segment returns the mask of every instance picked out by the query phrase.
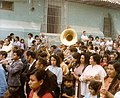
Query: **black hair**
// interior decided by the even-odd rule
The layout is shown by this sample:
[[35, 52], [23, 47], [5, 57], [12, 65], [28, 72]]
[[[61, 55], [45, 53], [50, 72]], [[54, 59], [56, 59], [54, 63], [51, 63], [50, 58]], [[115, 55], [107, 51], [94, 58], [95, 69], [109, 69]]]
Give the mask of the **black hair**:
[[74, 79], [73, 75], [69, 74], [68, 74], [64, 76], [64, 81], [74, 81]]
[[89, 38], [93, 39], [92, 40], [93, 42], [94, 38], [92, 35], [89, 35], [88, 39]]
[[41, 57], [39, 57], [38, 60], [41, 64], [43, 64], [44, 67], [47, 67], [48, 66], [47, 61], [48, 60], [46, 60]]
[[17, 35], [16, 37], [19, 42], [19, 37]]
[[56, 49], [58, 47], [55, 45], [50, 46], [54, 48], [52, 49]]
[[21, 37], [20, 42], [24, 41], [24, 42], [26, 41], [22, 38]]
[[96, 53], [94, 53], [90, 55], [94, 58], [92, 59], [97, 63], [95, 64], [100, 64], [100, 55]]
[[90, 88], [94, 90], [97, 95], [98, 95], [98, 97], [100, 92], [99, 91], [102, 85], [102, 82], [98, 81], [92, 80], [89, 85], [88, 88], [89, 86], [89, 90]]
[[47, 57], [47, 53], [43, 51], [43, 52], [40, 53], [40, 57]]
[[[94, 47], [92, 43], [93, 42], [89, 42], [89, 45], [87, 46], [92, 46], [89, 48], [93, 50], [94, 48], [92, 47]], [[91, 43], [91, 44], [90, 45], [90, 43]]]
[[64, 60], [64, 56], [63, 52], [59, 52], [55, 53], [62, 59], [62, 62]]
[[37, 69], [33, 70], [30, 74], [31, 75], [35, 75], [35, 76], [38, 81], [43, 80], [43, 84], [41, 85], [40, 89], [37, 94], [40, 98], [45, 94], [48, 92], [51, 92], [50, 85], [50, 81], [46, 71], [43, 69]]
[[72, 55], [73, 57], [73, 58], [77, 60], [76, 63], [76, 64], [80, 64], [80, 53], [76, 52]]
[[20, 49], [21, 53], [21, 55], [23, 55], [25, 51], [24, 49]]
[[60, 60], [59, 56], [56, 55], [58, 54], [53, 54], [55, 55], [51, 55], [50, 58], [49, 62], [51, 65], [51, 59], [52, 57], [56, 59], [56, 66], [60, 67]]
[[40, 36], [36, 35], [35, 34], [35, 38]]
[[104, 53], [104, 54], [109, 55], [110, 55], [111, 52], [108, 50], [107, 49]]
[[98, 50], [98, 47], [96, 45], [94, 49], [97, 50]]
[[86, 53], [81, 53], [80, 55], [80, 59], [83, 54], [85, 58], [85, 65], [86, 67], [89, 63], [89, 61], [90, 55]]
[[32, 38], [33, 36], [33, 34], [31, 33], [27, 34], [30, 35]]
[[105, 56], [104, 54], [101, 58], [101, 62], [103, 62], [103, 58], [107, 58], [107, 64], [109, 61], [109, 56], [105, 54]]
[[72, 46], [70, 48], [71, 53], [72, 52], [77, 52], [77, 48]]
[[110, 86], [109, 87], [108, 91], [109, 91], [113, 94], [116, 92], [112, 92], [113, 87], [116, 83], [116, 81], [120, 79], [120, 62], [115, 60], [112, 61], [111, 60], [108, 64], [114, 65], [113, 66], [114, 68], [117, 73], [113, 80], [112, 81]]
[[0, 53], [3, 57], [4, 55], [6, 59], [7, 56], [7, 52], [5, 51], [0, 51]]
[[83, 33], [85, 32], [87, 31], [83, 31]]
[[36, 58], [36, 53], [32, 51], [28, 50], [26, 53], [27, 56], [31, 56], [32, 58]]
[[114, 62], [118, 62], [115, 60], [111, 60], [113, 61], [109, 61], [108, 64], [114, 65], [116, 63]]
[[17, 56], [21, 57], [21, 50], [19, 49], [16, 50], [12, 52], [17, 54]]
[[95, 39], [99, 38], [98, 39], [100, 38], [97, 36], [96, 35]]
[[14, 35], [14, 33], [10, 33], [10, 36]]
[[120, 72], [120, 62], [116, 60], [113, 60], [107, 63], [113, 65], [114, 68], [118, 75]]
[[83, 47], [84, 44], [85, 43], [81, 41], [80, 43]]
[[41, 39], [37, 39], [41, 42], [43, 41]]
[[8, 37], [4, 39], [9, 39], [11, 42], [12, 38], [11, 36], [6, 36]]
[[34, 45], [36, 41], [37, 40], [33, 40], [32, 43]]

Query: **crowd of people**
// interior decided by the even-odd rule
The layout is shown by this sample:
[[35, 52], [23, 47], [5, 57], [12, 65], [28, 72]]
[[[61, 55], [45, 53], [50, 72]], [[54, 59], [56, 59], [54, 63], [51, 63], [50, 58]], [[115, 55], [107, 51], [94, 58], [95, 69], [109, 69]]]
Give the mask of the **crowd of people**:
[[86, 31], [83, 31], [80, 39], [74, 44], [69, 46], [62, 44], [58, 45], [60, 46], [54, 45], [48, 46], [48, 42], [47, 38], [44, 34], [38, 35], [33, 36], [32, 32], [28, 34], [28, 42], [18, 36], [15, 36], [13, 32], [2, 41], [0, 41], [0, 94], [0, 98], [120, 98], [120, 41], [120, 34], [114, 41], [110, 38], [101, 38], [98, 36], [95, 37], [91, 35], [87, 36]]

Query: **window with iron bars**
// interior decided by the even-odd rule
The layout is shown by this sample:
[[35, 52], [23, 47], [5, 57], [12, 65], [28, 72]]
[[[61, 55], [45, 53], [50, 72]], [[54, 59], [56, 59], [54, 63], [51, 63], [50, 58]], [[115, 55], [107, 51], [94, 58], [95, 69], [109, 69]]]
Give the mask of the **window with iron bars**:
[[10, 1], [0, 1], [0, 9], [5, 10], [11, 10], [12, 11], [13, 10], [13, 6], [14, 2]]

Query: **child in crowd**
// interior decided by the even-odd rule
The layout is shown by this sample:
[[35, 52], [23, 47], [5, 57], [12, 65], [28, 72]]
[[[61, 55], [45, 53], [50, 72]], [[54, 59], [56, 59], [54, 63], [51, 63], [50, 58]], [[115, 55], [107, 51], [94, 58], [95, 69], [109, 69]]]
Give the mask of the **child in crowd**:
[[99, 81], [92, 80], [90, 83], [88, 89], [89, 87], [89, 93], [85, 95], [85, 97], [83, 98], [100, 98], [100, 90], [102, 83], [103, 82], [97, 82]]
[[72, 75], [66, 75], [64, 78], [64, 80], [62, 90], [62, 97], [60, 98], [74, 98], [75, 92], [74, 85], [73, 80], [74, 82], [73, 77]]

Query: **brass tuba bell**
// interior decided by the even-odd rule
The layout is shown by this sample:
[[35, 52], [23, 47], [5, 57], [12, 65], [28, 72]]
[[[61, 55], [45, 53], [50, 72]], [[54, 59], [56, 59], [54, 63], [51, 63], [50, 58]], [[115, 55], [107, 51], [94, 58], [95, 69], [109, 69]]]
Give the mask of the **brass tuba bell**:
[[60, 41], [61, 39], [62, 44], [69, 46], [75, 44], [77, 41], [77, 35], [74, 29], [69, 28], [67, 29], [66, 29], [62, 32], [60, 36]]

